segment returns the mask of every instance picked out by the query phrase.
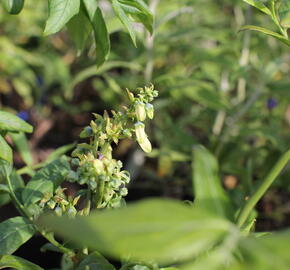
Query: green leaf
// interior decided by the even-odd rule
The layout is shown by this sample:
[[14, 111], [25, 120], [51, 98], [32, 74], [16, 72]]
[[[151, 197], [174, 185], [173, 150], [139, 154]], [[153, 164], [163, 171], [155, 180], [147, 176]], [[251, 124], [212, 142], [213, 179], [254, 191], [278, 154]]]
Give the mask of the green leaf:
[[78, 243], [114, 257], [119, 257], [130, 255], [132, 260], [155, 260], [162, 263], [167, 263], [179, 260], [191, 258], [199, 253], [206, 251], [225, 236], [231, 226], [226, 220], [211, 215], [204, 210], [196, 209], [177, 201], [165, 199], [155, 199], [151, 200], [145, 200], [121, 209], [104, 211], [97, 211], [86, 217], [79, 217], [72, 220], [65, 217], [59, 218], [52, 216], [45, 216], [40, 220], [40, 224], [47, 226], [63, 236]]
[[266, 7], [261, 0], [242, 0], [245, 2], [253, 6], [263, 12], [271, 16], [272, 14], [269, 8]]
[[88, 270], [86, 269], [95, 270], [115, 270], [114, 266], [107, 261], [101, 254], [97, 252], [94, 252], [86, 256], [84, 260], [82, 260], [76, 269], [77, 270]]
[[89, 19], [87, 18], [85, 10], [82, 4], [81, 5], [80, 10], [78, 14], [76, 15], [69, 21], [67, 25], [68, 31], [70, 36], [74, 42], [77, 48], [80, 52], [83, 51], [86, 42], [92, 30], [92, 26]]
[[101, 10], [99, 7], [92, 3], [92, 0], [84, 0], [84, 3], [87, 13], [92, 25], [94, 33], [96, 48], [97, 65], [99, 66], [104, 63], [107, 59], [109, 55], [110, 51], [110, 42], [109, 35], [105, 21]]
[[194, 204], [197, 207], [201, 207], [222, 217], [233, 219], [231, 205], [230, 201], [227, 195], [222, 186], [218, 173], [218, 164], [215, 158], [207, 149], [200, 145], [194, 147], [193, 152], [193, 162], [192, 166], [193, 172], [193, 177], [194, 195], [195, 199]]
[[281, 22], [281, 24], [283, 27], [290, 28], [290, 4], [288, 0], [283, 0], [279, 8], [279, 14]]
[[5, 256], [0, 256], [0, 269], [4, 269], [8, 267], [15, 269], [22, 270], [44, 270], [44, 269], [35, 264], [31, 263], [31, 262], [19, 257], [10, 255], [3, 255]]
[[51, 195], [52, 197], [53, 192], [64, 180], [70, 168], [69, 164], [65, 156], [61, 158], [50, 163], [45, 167], [39, 170], [30, 180], [25, 188], [22, 193], [22, 200], [25, 206], [32, 204], [34, 204], [40, 200], [46, 195]]
[[33, 163], [33, 158], [30, 152], [30, 151], [27, 139], [24, 133], [22, 132], [18, 133], [11, 133], [9, 134], [13, 141], [24, 162], [28, 165], [32, 165]]
[[8, 144], [2, 136], [0, 134], [0, 159], [7, 161], [8, 163], [12, 163], [13, 161], [13, 155], [12, 150]]
[[61, 30], [71, 18], [79, 12], [80, 6], [80, 0], [49, 0], [49, 16], [45, 27], [44, 34], [47, 35], [53, 34]]
[[131, 15], [134, 19], [135, 21], [140, 22], [145, 26], [148, 31], [152, 34], [153, 30], [153, 16], [148, 7], [143, 1], [139, 0], [132, 0], [134, 1], [128, 0], [119, 0], [119, 2], [126, 13]]
[[283, 36], [278, 33], [272, 31], [258, 26], [248, 25], [244, 26], [239, 30], [241, 31], [245, 30], [249, 30], [261, 32], [265, 34], [273, 37], [279, 40], [285, 44], [289, 46], [290, 46], [290, 40], [287, 39]]
[[4, 6], [8, 13], [9, 12], [11, 14], [15, 15], [20, 13], [23, 8], [24, 4], [24, 0], [3, 0]]
[[19, 247], [31, 238], [35, 232], [34, 226], [26, 219], [22, 217], [15, 217], [4, 221], [4, 222], [0, 223], [0, 255], [6, 255], [11, 254], [16, 251]]
[[136, 35], [131, 22], [129, 18], [127, 16], [122, 6], [119, 2], [118, 0], [112, 0], [112, 5], [115, 12], [118, 17], [122, 23], [128, 31], [130, 36], [132, 40], [134, 45], [136, 46]]
[[33, 127], [29, 124], [24, 121], [18, 117], [10, 113], [2, 111], [0, 111], [0, 130], [16, 132], [23, 132], [30, 133], [33, 131]]
[[243, 270], [251, 269], [272, 270], [270, 269], [288, 270], [290, 263], [289, 251], [290, 245], [289, 246], [290, 236], [290, 232], [288, 229], [287, 231], [278, 233], [274, 233], [270, 235], [259, 238], [255, 238], [251, 237], [245, 238], [240, 243], [240, 252], [244, 262], [240, 264], [244, 267], [242, 268], [233, 268], [236, 269], [245, 269]]

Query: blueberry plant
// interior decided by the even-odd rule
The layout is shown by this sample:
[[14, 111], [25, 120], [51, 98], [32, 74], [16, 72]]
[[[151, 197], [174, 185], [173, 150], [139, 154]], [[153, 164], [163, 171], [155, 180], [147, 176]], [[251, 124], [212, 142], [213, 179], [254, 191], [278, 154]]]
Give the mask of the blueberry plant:
[[[255, 232], [256, 213], [254, 209], [259, 201], [290, 160], [290, 149], [281, 157], [239, 207], [233, 204], [232, 199], [222, 186], [217, 158], [203, 146], [195, 145], [192, 150], [192, 181], [194, 201], [183, 202], [167, 199], [149, 199], [126, 206], [124, 199], [128, 191], [127, 186], [130, 180], [129, 172], [123, 170], [121, 161], [113, 159], [113, 147], [123, 139], [135, 139], [145, 153], [149, 153], [153, 149], [145, 131], [145, 120], [152, 119], [154, 115], [153, 99], [158, 96], [152, 85], [132, 92], [127, 89], [128, 105], [119, 110], [94, 115], [94, 120], [79, 134], [82, 142], [75, 147], [70, 156], [61, 155], [64, 151], [59, 151], [37, 166], [28, 166], [17, 171], [13, 167], [13, 158], [12, 151], [5, 139], [10, 137], [15, 142], [25, 138], [24, 133], [32, 132], [32, 127], [14, 115], [0, 110], [0, 157], [1, 195], [8, 195], [21, 215], [5, 220], [0, 225], [0, 268], [10, 267], [17, 269], [42, 269], [36, 265], [12, 254], [35, 234], [40, 234], [49, 241], [41, 249], [63, 253], [60, 270], [90, 270], [94, 269], [111, 270], [116, 268], [105, 258], [115, 258], [121, 262], [121, 270], [226, 269], [289, 269], [290, 261], [288, 254], [290, 235], [288, 230], [281, 232]], [[105, 20], [103, 16], [104, 3], [111, 4], [117, 16], [127, 29], [134, 43], [136, 39], [131, 20], [141, 22], [148, 30], [152, 32], [152, 15], [144, 2], [140, 0], [92, 1], [65, 1], [49, 0], [49, 16], [45, 29], [45, 34], [54, 34], [66, 25], [77, 46], [81, 50], [91, 30], [95, 38], [97, 64], [101, 65], [107, 58], [109, 51], [109, 39]], [[287, 22], [289, 13], [287, 1], [245, 1], [270, 16], [279, 29], [280, 34], [255, 26], [244, 26], [242, 30], [250, 29], [266, 33], [289, 45], [287, 30], [288, 26]], [[7, 11], [13, 14], [19, 13], [23, 6], [23, 1], [5, 1]], [[63, 186], [64, 181], [75, 183], [79, 188], [75, 194], [69, 194]], [[27, 184], [22, 180], [21, 171], [32, 175]], [[57, 241], [55, 233], [63, 239]], [[79, 23], [83, 25], [83, 29], [78, 28]], [[88, 32], [84, 31], [88, 25]]]

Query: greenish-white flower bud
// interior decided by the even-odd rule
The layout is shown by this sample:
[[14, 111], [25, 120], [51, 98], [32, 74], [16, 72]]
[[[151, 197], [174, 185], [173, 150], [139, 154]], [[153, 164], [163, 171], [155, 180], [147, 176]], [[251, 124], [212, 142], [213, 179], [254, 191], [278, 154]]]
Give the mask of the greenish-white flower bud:
[[146, 113], [145, 104], [142, 102], [137, 102], [135, 106], [135, 110], [136, 116], [139, 122], [140, 121], [144, 121], [146, 118]]
[[62, 216], [62, 210], [60, 206], [57, 206], [54, 211], [55, 212], [57, 216]]
[[150, 141], [149, 141], [147, 136], [145, 132], [145, 125], [143, 123], [139, 122], [135, 123], [135, 130], [137, 141], [144, 152], [151, 152], [152, 148]]
[[68, 217], [73, 218], [76, 216], [77, 212], [78, 211], [74, 208], [76, 207], [70, 206], [67, 211], [67, 213]]
[[148, 118], [153, 119], [154, 115], [154, 108], [152, 104], [148, 103], [146, 105], [146, 111]]

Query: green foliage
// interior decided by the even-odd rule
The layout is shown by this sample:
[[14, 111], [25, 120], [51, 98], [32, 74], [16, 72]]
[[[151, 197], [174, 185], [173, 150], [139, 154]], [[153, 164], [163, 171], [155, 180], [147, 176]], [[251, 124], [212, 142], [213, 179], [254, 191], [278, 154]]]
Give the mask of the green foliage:
[[195, 146], [193, 152], [193, 181], [195, 200], [194, 202], [197, 207], [206, 209], [221, 217], [226, 217], [231, 220], [233, 220], [233, 211], [230, 200], [228, 196], [225, 192], [221, 184], [220, 179], [218, 175], [218, 165], [216, 160], [214, 156], [206, 149], [202, 146]]
[[[34, 164], [24, 132], [32, 132], [32, 127], [14, 115], [0, 112], [0, 206], [11, 200], [26, 221], [50, 243], [42, 249], [64, 253], [60, 270], [87, 269], [115, 269], [98, 251], [122, 261], [121, 270], [224, 269], [289, 269], [289, 259], [287, 255], [289, 231], [264, 235], [255, 232], [255, 218], [260, 218], [260, 213], [254, 210], [258, 202], [271, 185], [288, 194], [289, 186], [288, 152], [279, 159], [289, 144], [289, 95], [287, 90], [290, 82], [289, 77], [288, 51], [278, 41], [289, 45], [289, 1], [244, 1], [256, 8], [257, 13], [241, 1], [213, 1], [209, 0], [183, 1], [99, 0], [51, 1], [47, 10], [45, 1], [26, 2], [21, 14], [13, 17], [0, 12], [0, 25], [4, 35], [0, 39], [0, 93], [5, 106], [11, 95], [21, 100], [19, 107], [55, 122], [54, 109], [74, 117], [76, 113], [113, 108], [112, 112], [97, 115], [80, 134], [81, 143], [66, 145], [56, 150], [40, 163]], [[188, 204], [169, 200], [147, 200], [126, 207], [124, 199], [127, 194], [130, 177], [128, 171], [139, 173], [140, 181], [131, 181], [132, 188], [143, 185], [157, 190], [162, 185], [162, 194], [172, 194], [180, 198], [191, 198], [190, 175], [192, 170], [193, 201]], [[4, 267], [40, 269], [16, 257], [4, 255], [1, 259]], [[135, 140], [152, 160], [144, 165], [136, 165], [135, 154], [139, 154], [127, 139]], [[126, 93], [120, 89], [135, 88], [142, 83], [152, 81], [160, 91], [160, 97], [154, 102], [157, 92], [150, 87]], [[19, 153], [26, 166], [12, 170], [12, 151], [10, 145]], [[274, 211], [263, 213], [264, 218], [283, 219], [283, 207]], [[237, 34], [238, 29], [260, 31], [276, 39], [250, 33]], [[69, 31], [46, 38], [41, 35], [46, 21], [46, 35], [56, 33], [66, 26]], [[128, 159], [125, 170], [121, 161], [114, 158], [115, 149], [117, 157], [122, 152]], [[71, 181], [78, 191], [70, 193], [63, 183]], [[48, 212], [51, 216], [41, 219], [45, 226], [40, 227], [35, 218]], [[272, 31], [266, 15], [272, 19], [280, 33]], [[128, 107], [120, 109], [128, 95], [130, 101]], [[64, 239], [57, 241], [54, 237], [54, 232], [59, 232]], [[70, 41], [75, 43], [80, 58], [72, 48]], [[67, 151], [74, 150], [70, 157], [62, 157]], [[154, 117], [155, 121], [149, 126], [145, 121]], [[130, 38], [135, 46], [141, 40], [142, 45], [133, 49]], [[21, 223], [14, 226], [21, 235]], [[123, 25], [130, 35], [120, 32]], [[122, 150], [126, 144], [131, 146], [130, 151]], [[234, 179], [233, 184], [228, 184], [227, 178]], [[29, 181], [25, 185], [21, 175]], [[277, 159], [277, 164], [268, 172]]]
[[0, 257], [0, 269], [4, 269], [8, 267], [15, 269], [22, 270], [42, 270], [44, 269], [22, 258], [15, 256], [9, 255], [5, 255]]
[[31, 238], [35, 232], [34, 226], [26, 219], [22, 217], [16, 217], [5, 220], [1, 223], [0, 224], [0, 254], [3, 255], [7, 255], [11, 254], [15, 251], [23, 244]]

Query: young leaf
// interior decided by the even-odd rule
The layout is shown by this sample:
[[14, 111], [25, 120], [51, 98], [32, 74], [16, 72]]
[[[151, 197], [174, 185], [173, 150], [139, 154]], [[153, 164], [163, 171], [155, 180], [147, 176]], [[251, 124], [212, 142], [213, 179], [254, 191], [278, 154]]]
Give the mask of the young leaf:
[[54, 190], [58, 187], [65, 178], [70, 168], [66, 157], [63, 157], [50, 163], [45, 167], [39, 170], [30, 180], [25, 188], [22, 193], [22, 200], [25, 206], [35, 203], [40, 200], [46, 195], [50, 194], [52, 195]]
[[127, 16], [124, 10], [122, 5], [120, 4], [118, 0], [112, 0], [112, 5], [115, 12], [118, 17], [122, 23], [126, 28], [127, 29], [132, 40], [134, 45], [136, 46], [136, 35], [131, 22], [129, 18]]
[[261, 0], [242, 0], [245, 2], [253, 6], [263, 12], [271, 16], [271, 12], [269, 8], [267, 8]]
[[58, 218], [54, 216], [45, 216], [40, 221], [41, 224], [47, 226], [62, 235], [80, 244], [91, 248], [112, 256], [118, 257], [130, 255], [132, 260], [155, 260], [162, 263], [167, 263], [179, 260], [192, 258], [197, 254], [206, 250], [222, 239], [232, 225], [226, 220], [213, 216], [204, 210], [196, 209], [177, 201], [165, 199], [154, 199], [152, 200], [145, 200], [121, 209], [93, 213], [89, 216], [69, 220], [65, 217]]
[[0, 256], [0, 269], [6, 269], [7, 267], [19, 270], [44, 270], [44, 269], [35, 264], [34, 264], [31, 262], [19, 257], [10, 255], [3, 255], [5, 256]]
[[109, 55], [110, 49], [110, 41], [109, 34], [107, 28], [101, 9], [95, 4], [92, 3], [92, 0], [84, 0], [84, 4], [89, 18], [91, 22], [93, 28], [96, 46], [96, 50], [97, 64], [99, 66], [104, 63], [107, 59]]
[[29, 147], [27, 139], [24, 133], [22, 132], [18, 133], [10, 133], [9, 135], [12, 139], [17, 149], [26, 165], [31, 165], [33, 164], [33, 160]]
[[8, 144], [2, 136], [0, 134], [0, 159], [7, 161], [8, 163], [12, 163], [13, 161], [13, 157], [12, 150]]
[[289, 46], [290, 46], [290, 40], [287, 39], [283, 36], [278, 33], [272, 31], [262, 27], [250, 25], [245, 25], [247, 26], [243, 26], [240, 30], [241, 31], [245, 30], [249, 30], [261, 32], [265, 34], [273, 37], [279, 40], [285, 44]]
[[61, 30], [70, 19], [79, 12], [80, 4], [80, 0], [49, 0], [49, 16], [45, 27], [44, 34], [47, 35], [53, 34]]
[[217, 161], [215, 158], [207, 149], [200, 145], [194, 147], [193, 152], [193, 162], [192, 166], [193, 172], [193, 177], [194, 195], [195, 199], [194, 204], [197, 207], [203, 208], [210, 212], [212, 212], [222, 217], [233, 219], [232, 215], [232, 211], [230, 201], [221, 184], [220, 179], [218, 175], [218, 166]]
[[107, 261], [101, 254], [97, 252], [94, 252], [85, 257], [85, 259], [81, 261], [77, 268], [74, 270], [87, 270], [88, 268], [94, 270], [94, 269], [96, 270], [100, 269], [101, 270], [115, 270], [114, 266]]
[[80, 10], [78, 14], [73, 17], [68, 23], [67, 25], [68, 31], [70, 36], [74, 42], [77, 48], [80, 52], [84, 49], [85, 45], [86, 42], [92, 30], [92, 26], [89, 19], [87, 18], [85, 10], [82, 4], [81, 5]]
[[33, 131], [33, 127], [29, 124], [24, 121], [18, 117], [10, 113], [2, 111], [0, 111], [0, 130], [16, 132], [23, 132], [30, 133]]
[[31, 238], [35, 232], [34, 226], [26, 219], [23, 217], [15, 217], [5, 220], [4, 222], [0, 223], [0, 255], [6, 255], [11, 254], [16, 251], [19, 247]]

